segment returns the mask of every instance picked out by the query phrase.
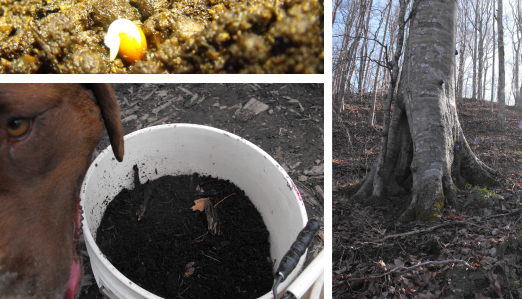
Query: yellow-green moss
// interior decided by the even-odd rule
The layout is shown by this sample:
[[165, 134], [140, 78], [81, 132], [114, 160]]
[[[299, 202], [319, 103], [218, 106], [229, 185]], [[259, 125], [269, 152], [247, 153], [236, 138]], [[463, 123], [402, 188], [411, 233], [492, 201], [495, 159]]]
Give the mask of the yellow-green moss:
[[442, 186], [439, 195], [437, 196], [434, 204], [437, 211], [440, 213], [440, 212], [443, 208], [444, 202], [444, 194], [442, 188]]
[[418, 215], [417, 220], [420, 222], [429, 224], [434, 223], [437, 221], [440, 214], [440, 210], [430, 210], [426, 209], [419, 212]]
[[417, 221], [428, 224], [433, 223], [437, 221], [444, 204], [444, 194], [441, 189], [439, 194], [436, 198], [432, 209], [423, 209], [418, 206], [406, 212], [403, 218], [405, 222], [413, 221]]

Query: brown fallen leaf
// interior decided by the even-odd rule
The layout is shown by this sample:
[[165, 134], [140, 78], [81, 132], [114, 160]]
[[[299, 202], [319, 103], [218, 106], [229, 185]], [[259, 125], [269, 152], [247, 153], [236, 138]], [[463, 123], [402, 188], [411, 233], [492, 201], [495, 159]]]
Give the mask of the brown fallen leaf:
[[199, 210], [200, 211], [204, 211], [205, 209], [205, 202], [210, 199], [208, 198], [199, 198], [201, 199], [194, 200], [195, 205], [192, 208], [193, 211]]
[[188, 268], [186, 272], [184, 273], [184, 277], [187, 278], [193, 274], [195, 270], [195, 268], [191, 267], [192, 268]]

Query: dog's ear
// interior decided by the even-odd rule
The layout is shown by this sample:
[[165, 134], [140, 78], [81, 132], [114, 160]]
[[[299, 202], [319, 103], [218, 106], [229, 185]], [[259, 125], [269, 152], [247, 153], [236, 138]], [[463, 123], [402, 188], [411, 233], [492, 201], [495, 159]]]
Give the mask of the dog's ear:
[[114, 154], [117, 160], [121, 162], [123, 160], [124, 152], [123, 130], [121, 124], [119, 108], [117, 102], [114, 92], [114, 84], [86, 84], [84, 85], [92, 91], [101, 110], [102, 117], [107, 130]]

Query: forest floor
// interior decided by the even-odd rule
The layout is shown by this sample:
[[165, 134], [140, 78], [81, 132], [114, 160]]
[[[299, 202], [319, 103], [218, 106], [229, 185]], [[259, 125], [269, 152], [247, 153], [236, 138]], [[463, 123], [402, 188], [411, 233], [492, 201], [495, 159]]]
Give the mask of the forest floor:
[[522, 112], [506, 106], [506, 120], [509, 128], [503, 133], [495, 128], [497, 105], [490, 112], [490, 102], [465, 102], [458, 106], [458, 116], [466, 138], [476, 156], [489, 166], [499, 171], [498, 179], [502, 184], [500, 188], [482, 189], [472, 185], [458, 192], [459, 208], [445, 207], [437, 225], [428, 226], [412, 223], [402, 224], [397, 220], [408, 204], [391, 197], [388, 205], [379, 207], [365, 206], [342, 195], [341, 188], [354, 184], [363, 178], [370, 170], [379, 152], [379, 138], [382, 127], [382, 104], [376, 111], [377, 120], [375, 129], [370, 126], [368, 119], [370, 109], [368, 100], [355, 100], [345, 105], [344, 111], [333, 111], [333, 203], [332, 224], [333, 258], [332, 262], [333, 298], [522, 298], [522, 127]]

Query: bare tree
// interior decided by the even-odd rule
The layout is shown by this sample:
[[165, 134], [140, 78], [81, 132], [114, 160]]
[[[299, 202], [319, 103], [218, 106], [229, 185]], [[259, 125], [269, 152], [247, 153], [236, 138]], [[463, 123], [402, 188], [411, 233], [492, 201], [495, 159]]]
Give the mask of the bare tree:
[[335, 0], [334, 7], [332, 11], [332, 27], [335, 22], [338, 9], [341, 5], [342, 4], [342, 0]]
[[[492, 73], [491, 90], [490, 109], [491, 113], [493, 113], [493, 108], [495, 84], [495, 52], [496, 48], [495, 37], [495, 23], [493, 20], [493, 30], [492, 34], [493, 38], [493, 61], [492, 65], [493, 69]], [[493, 11], [493, 15], [494, 17], [495, 13], [494, 5], [492, 11]]]
[[459, 46], [460, 44], [459, 55], [459, 69], [457, 83], [457, 89], [458, 93], [457, 99], [457, 103], [461, 103], [463, 98], [464, 68], [465, 67], [464, 63], [466, 55], [466, 50], [467, 28], [467, 7], [463, 7], [460, 11], [459, 19], [460, 35], [460, 39]]
[[360, 50], [359, 77], [358, 83], [358, 89], [361, 100], [364, 90], [364, 81], [365, 75], [367, 68], [366, 62], [368, 54], [368, 39], [369, 23], [371, 18], [371, 14], [373, 5], [373, 1], [370, 1], [369, 6], [367, 10], [367, 15], [364, 27], [361, 31], [362, 39], [363, 37], [363, 42], [362, 46]]
[[502, 131], [506, 129], [505, 113], [505, 67], [504, 52], [503, 29], [503, 9], [502, 0], [498, 0], [497, 24], [498, 30], [498, 45], [499, 67], [498, 92], [498, 97], [497, 95], [498, 103], [498, 115], [497, 119], [499, 127]]
[[515, 100], [515, 107], [519, 109], [522, 108], [522, 100], [521, 89], [519, 81], [520, 63], [521, 48], [522, 40], [522, 11], [521, 4], [519, 0], [516, 1], [516, 6], [509, 2], [511, 9], [513, 13], [513, 17], [515, 25], [514, 28], [510, 29], [510, 26], [507, 27], [512, 37], [512, 43], [514, 56], [513, 67], [513, 88]]
[[[380, 64], [378, 64], [375, 76], [373, 91], [374, 91], [373, 98], [371, 105], [370, 114], [370, 124], [373, 128], [374, 124], [375, 114], [375, 109], [377, 94], [377, 86], [380, 68]], [[379, 62], [381, 61], [383, 52], [384, 50], [384, 46], [386, 43], [386, 36], [392, 8], [392, 0], [390, 0], [389, 4], [387, 7], [388, 11], [385, 24], [384, 35], [379, 56]]]
[[[478, 37], [478, 52], [477, 56], [478, 60], [477, 89], [477, 100], [483, 100], [482, 93], [482, 77], [484, 57], [484, 40], [483, 19], [483, 0], [477, 0], [477, 9], [478, 15], [477, 13], [478, 18], [476, 21], [478, 25], [477, 31]], [[485, 2], [490, 2], [489, 0]]]
[[[340, 104], [344, 102], [345, 91], [351, 92], [350, 87], [352, 75], [353, 75], [357, 67], [356, 58], [357, 50], [362, 39], [362, 33], [364, 29], [365, 17], [368, 6], [368, 0], [361, 0], [357, 8], [358, 13], [356, 19], [352, 18], [347, 18], [350, 24], [345, 24], [345, 33], [343, 40], [342, 55], [339, 56], [341, 67], [339, 75], [338, 95]], [[352, 30], [352, 24], [355, 24], [354, 30]], [[353, 10], [355, 13], [355, 4]], [[341, 104], [341, 108], [345, 105]]]
[[477, 5], [474, 6], [475, 16], [475, 17], [472, 24], [473, 24], [474, 30], [474, 38], [473, 59], [473, 69], [472, 90], [472, 99], [475, 100], [477, 99], [476, 85], [477, 79], [477, 60], [478, 50], [477, 46], [478, 46], [477, 42], [478, 38], [478, 32], [477, 25], [479, 16], [479, 12], [477, 6]]
[[[398, 89], [391, 119], [389, 114], [398, 67], [393, 63], [399, 61], [404, 25], [400, 26], [396, 51], [392, 63], [391, 82], [386, 101], [380, 153], [370, 172], [362, 181], [346, 190], [347, 194], [354, 194], [354, 198], [368, 202], [379, 202], [389, 196], [411, 194], [411, 202], [401, 218], [407, 221], [416, 220], [424, 222], [434, 222], [440, 214], [445, 199], [452, 205], [456, 204], [455, 187], [463, 187], [467, 183], [482, 186], [499, 184], [493, 179], [494, 171], [476, 158], [466, 141], [459, 122], [456, 108], [454, 79], [455, 65], [455, 44], [457, 13], [457, 2], [452, 0], [429, 1], [425, 0], [415, 0], [412, 6], [411, 22]], [[403, 5], [406, 1], [402, 0], [400, 20], [404, 20]]]

